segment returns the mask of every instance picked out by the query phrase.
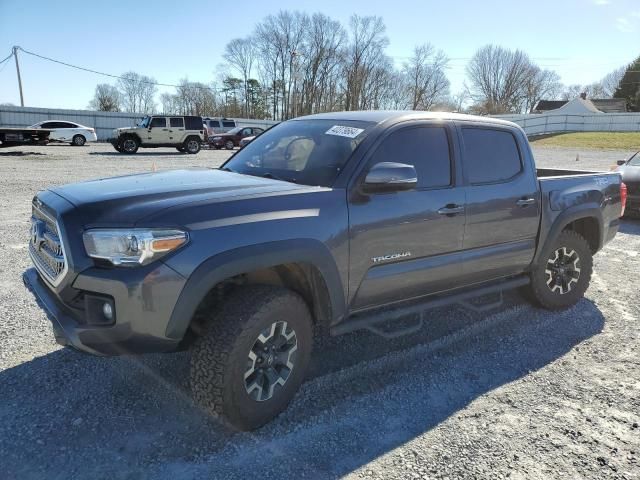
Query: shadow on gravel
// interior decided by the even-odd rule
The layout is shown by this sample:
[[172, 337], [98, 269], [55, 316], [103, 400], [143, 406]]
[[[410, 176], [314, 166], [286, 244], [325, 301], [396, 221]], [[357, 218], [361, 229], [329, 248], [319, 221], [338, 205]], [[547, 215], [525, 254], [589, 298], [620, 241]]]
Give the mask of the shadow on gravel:
[[640, 235], [640, 219], [630, 219], [624, 218], [626, 219], [622, 220], [619, 228], [619, 232], [622, 233], [636, 235]]
[[257, 432], [234, 434], [226, 431], [193, 404], [188, 395], [188, 353], [134, 357], [96, 358], [63, 348], [0, 373], [0, 455], [7, 478], [170, 478], [246, 478], [248, 472], [268, 472], [268, 476], [298, 477], [301, 471], [316, 479], [344, 475], [428, 431], [483, 394], [525, 376], [563, 356], [576, 345], [601, 331], [605, 320], [595, 305], [586, 299], [566, 312], [551, 313], [520, 304], [515, 295], [500, 312], [482, 315], [457, 308], [435, 310], [424, 330], [413, 337], [390, 342], [361, 332], [321, 341], [315, 351], [310, 378], [287, 411]]
[[106, 156], [113, 157], [113, 156], [130, 158], [141, 157], [167, 156], [179, 156], [190, 157], [190, 155], [186, 153], [175, 151], [169, 152], [165, 151], [149, 152], [142, 152], [138, 151], [136, 154], [121, 153], [114, 150], [113, 152], [89, 152], [89, 155]]
[[30, 152], [22, 151], [11, 151], [7, 152], [0, 152], [0, 157], [10, 157], [31, 156], [43, 156], [47, 155], [46, 153], [36, 152], [28, 151]]

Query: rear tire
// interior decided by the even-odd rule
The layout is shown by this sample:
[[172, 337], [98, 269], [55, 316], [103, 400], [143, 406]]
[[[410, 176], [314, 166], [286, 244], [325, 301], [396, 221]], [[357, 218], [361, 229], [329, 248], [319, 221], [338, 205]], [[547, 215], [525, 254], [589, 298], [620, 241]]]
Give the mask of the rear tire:
[[589, 285], [593, 266], [592, 252], [588, 243], [581, 235], [574, 231], [564, 230], [558, 237], [547, 251], [541, 254], [537, 264], [530, 273], [531, 282], [526, 291], [526, 296], [533, 300], [533, 302], [544, 308], [552, 310], [568, 308], [578, 302], [583, 296]]
[[191, 154], [196, 154], [200, 151], [201, 147], [201, 142], [199, 138], [195, 137], [190, 137], [186, 139], [182, 148], [188, 153]]
[[193, 395], [197, 403], [210, 413], [236, 429], [247, 430], [258, 428], [272, 419], [285, 409], [303, 381], [311, 352], [313, 339], [311, 314], [300, 296], [293, 292], [279, 287], [265, 286], [250, 286], [241, 288], [232, 293], [219, 310], [207, 320], [205, 333], [194, 344], [191, 360], [190, 382]]
[[82, 135], [78, 134], [72, 138], [72, 145], [75, 146], [84, 146], [86, 142], [86, 138]]

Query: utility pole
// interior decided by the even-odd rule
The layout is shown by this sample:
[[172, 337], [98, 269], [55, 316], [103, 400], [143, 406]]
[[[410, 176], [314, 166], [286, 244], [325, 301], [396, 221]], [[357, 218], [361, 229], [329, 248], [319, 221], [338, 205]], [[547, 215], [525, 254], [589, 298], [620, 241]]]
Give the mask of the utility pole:
[[20, 96], [21, 106], [24, 107], [24, 102], [22, 85], [19, 65], [18, 58], [18, 47], [14, 45], [13, 49], [13, 53], [15, 61], [19, 88]]

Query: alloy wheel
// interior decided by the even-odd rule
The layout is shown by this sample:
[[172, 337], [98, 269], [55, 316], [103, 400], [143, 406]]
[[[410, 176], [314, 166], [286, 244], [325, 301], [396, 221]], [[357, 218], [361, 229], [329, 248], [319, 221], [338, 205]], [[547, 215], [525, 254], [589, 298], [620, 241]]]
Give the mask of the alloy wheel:
[[572, 289], [573, 285], [577, 283], [580, 276], [580, 258], [575, 250], [564, 247], [559, 247], [548, 260], [545, 271], [546, 279], [546, 283], [549, 289], [553, 292], [558, 292], [562, 295], [569, 293]]
[[297, 339], [295, 331], [285, 321], [277, 321], [261, 332], [248, 354], [247, 365], [244, 375], [245, 388], [248, 395], [253, 399], [259, 402], [269, 400], [280, 389], [284, 387], [294, 367], [297, 348]]

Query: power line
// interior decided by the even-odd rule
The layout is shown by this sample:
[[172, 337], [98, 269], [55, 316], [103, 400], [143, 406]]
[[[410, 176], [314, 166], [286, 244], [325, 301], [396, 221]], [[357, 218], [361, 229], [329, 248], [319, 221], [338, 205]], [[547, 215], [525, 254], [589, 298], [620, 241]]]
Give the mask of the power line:
[[9, 55], [2, 60], [0, 61], [0, 65], [5, 62], [9, 60], [13, 55], [13, 50]]
[[[128, 78], [121, 76], [95, 70], [61, 61], [26, 50], [19, 46], [18, 49], [25, 53], [39, 58], [45, 60], [66, 66], [72, 68], [112, 78], [125, 80], [125, 81], [129, 80]], [[184, 87], [184, 85], [169, 84], [142, 80], [137, 80], [141, 83], [158, 86], [178, 88]], [[190, 88], [195, 88], [216, 91], [223, 91], [213, 87], [189, 85]]]

